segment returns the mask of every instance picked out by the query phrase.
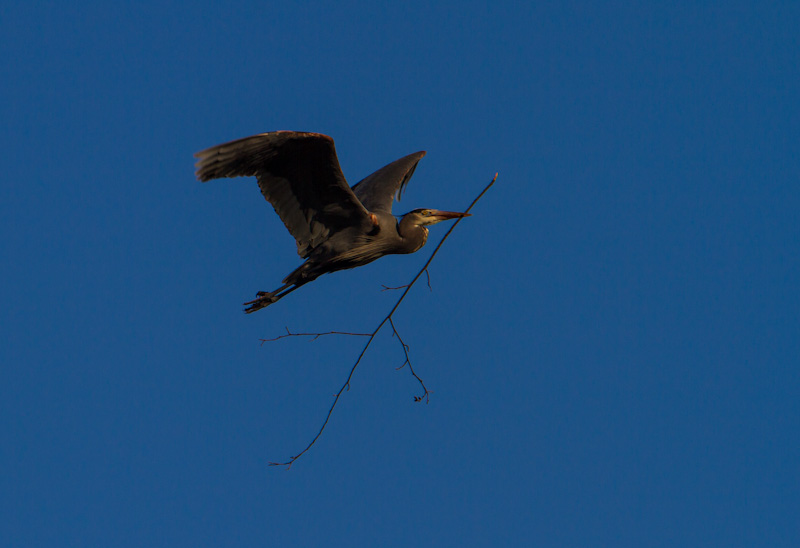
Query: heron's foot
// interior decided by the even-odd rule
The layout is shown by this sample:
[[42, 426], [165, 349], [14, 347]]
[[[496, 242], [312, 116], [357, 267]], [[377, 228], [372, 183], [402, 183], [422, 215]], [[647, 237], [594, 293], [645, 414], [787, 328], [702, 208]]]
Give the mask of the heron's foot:
[[256, 306], [254, 305], [260, 304], [259, 308], [275, 302], [278, 300], [275, 296], [274, 292], [259, 291], [257, 294], [257, 298], [251, 301], [243, 303], [245, 306], [250, 305]]
[[251, 301], [243, 303], [247, 308], [245, 308], [245, 313], [251, 313], [266, 307], [280, 299], [273, 293], [267, 292], [258, 292], [259, 297]]

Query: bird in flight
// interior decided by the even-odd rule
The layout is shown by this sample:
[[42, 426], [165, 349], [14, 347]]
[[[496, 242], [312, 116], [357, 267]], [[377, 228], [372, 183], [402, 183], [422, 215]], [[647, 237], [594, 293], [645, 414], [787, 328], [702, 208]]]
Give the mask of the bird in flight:
[[464, 217], [470, 214], [430, 209], [415, 209], [397, 219], [392, 213], [393, 198], [400, 196], [425, 152], [420, 151], [396, 160], [370, 175], [351, 188], [342, 173], [332, 138], [323, 134], [287, 131], [277, 131], [255, 135], [212, 147], [195, 154], [197, 179], [202, 182], [225, 177], [255, 176], [264, 198], [271, 204], [297, 243], [297, 253], [306, 261], [285, 278], [282, 286], [272, 292], [259, 291], [255, 300], [244, 303], [246, 314], [262, 309], [323, 274], [365, 265], [385, 255], [414, 253], [425, 245], [428, 234], [427, 226], [446, 220]]

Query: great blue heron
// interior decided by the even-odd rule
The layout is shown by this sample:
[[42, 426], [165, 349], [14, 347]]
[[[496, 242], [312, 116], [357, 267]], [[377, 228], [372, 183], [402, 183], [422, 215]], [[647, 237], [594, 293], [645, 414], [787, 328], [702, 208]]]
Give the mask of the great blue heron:
[[271, 292], [258, 291], [256, 299], [245, 303], [245, 312], [250, 313], [270, 305], [299, 287], [326, 273], [362, 266], [388, 254], [404, 254], [416, 252], [427, 242], [428, 226], [449, 219], [464, 217], [469, 214], [429, 209], [416, 209], [404, 215], [399, 222], [391, 213], [394, 194], [399, 198], [425, 151], [416, 152], [390, 163], [350, 188], [341, 170], [331, 136], [314, 133], [277, 131], [252, 136], [216, 146], [197, 153], [196, 176], [202, 182], [225, 177], [256, 176], [262, 194], [270, 202], [297, 243], [297, 252], [306, 261], [285, 278], [282, 286]]

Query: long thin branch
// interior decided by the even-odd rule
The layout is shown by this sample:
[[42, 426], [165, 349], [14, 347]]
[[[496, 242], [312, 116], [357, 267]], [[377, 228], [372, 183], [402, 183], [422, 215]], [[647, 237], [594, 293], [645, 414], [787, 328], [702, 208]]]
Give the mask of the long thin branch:
[[[398, 300], [387, 315], [378, 325], [371, 334], [352, 334], [357, 335], [364, 335], [369, 337], [364, 347], [352, 367], [344, 383], [335, 396], [331, 406], [320, 429], [308, 445], [300, 452], [285, 462], [270, 462], [269, 466], [286, 466], [288, 470], [293, 463], [310, 449], [322, 435], [343, 392], [349, 389], [351, 380], [363, 357], [378, 333], [386, 323], [390, 322], [393, 332], [398, 338], [403, 346], [406, 358], [404, 365], [408, 365], [412, 374], [420, 383], [424, 391], [423, 397], [415, 397], [415, 401], [420, 401], [430, 394], [421, 379], [414, 372], [408, 357], [408, 347], [401, 339], [392, 322], [392, 317], [412, 287], [427, 269], [445, 241], [450, 235], [462, 219], [458, 217], [440, 241], [425, 264], [406, 287]], [[472, 202], [464, 212], [468, 214], [475, 205], [493, 185], [498, 177], [497, 172], [494, 177], [476, 198]], [[317, 334], [294, 334], [290, 333], [276, 338], [275, 340], [291, 336], [320, 336], [326, 334], [349, 334], [341, 332], [332, 332]]]

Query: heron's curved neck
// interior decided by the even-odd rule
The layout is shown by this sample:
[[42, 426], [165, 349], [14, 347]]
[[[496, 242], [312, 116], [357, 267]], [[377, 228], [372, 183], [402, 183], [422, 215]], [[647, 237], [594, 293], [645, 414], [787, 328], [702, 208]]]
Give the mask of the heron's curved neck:
[[412, 219], [407, 216], [402, 218], [398, 225], [398, 232], [402, 239], [407, 253], [412, 253], [418, 250], [425, 245], [428, 235], [428, 229], [415, 223]]

